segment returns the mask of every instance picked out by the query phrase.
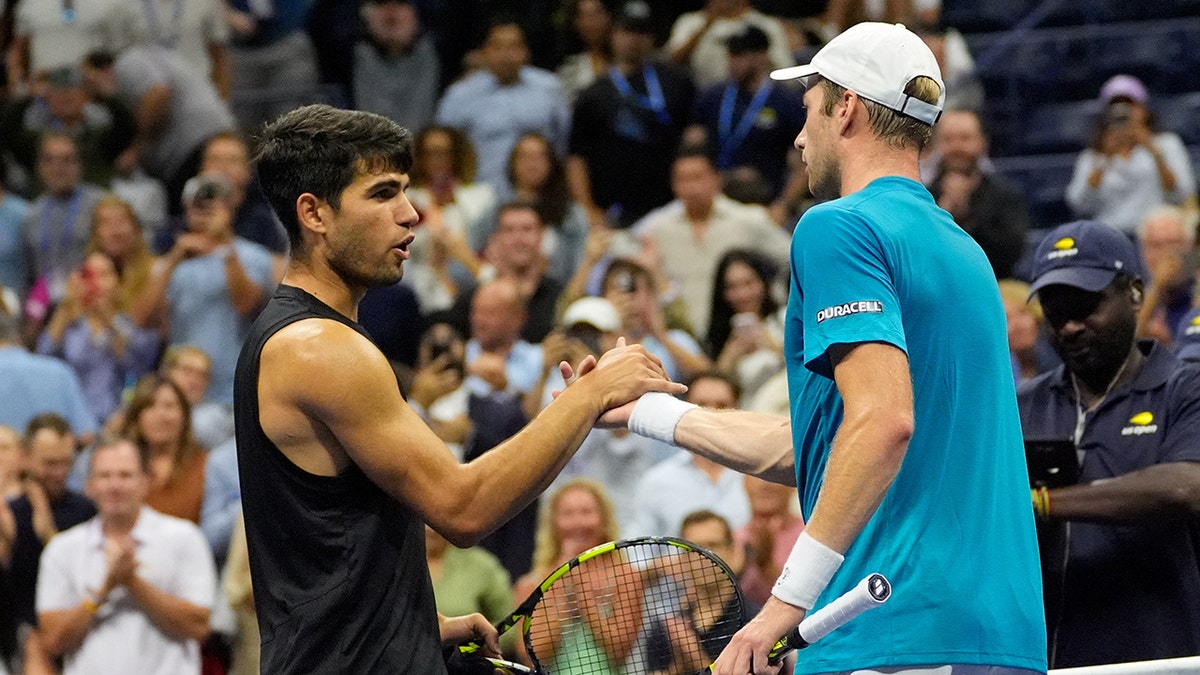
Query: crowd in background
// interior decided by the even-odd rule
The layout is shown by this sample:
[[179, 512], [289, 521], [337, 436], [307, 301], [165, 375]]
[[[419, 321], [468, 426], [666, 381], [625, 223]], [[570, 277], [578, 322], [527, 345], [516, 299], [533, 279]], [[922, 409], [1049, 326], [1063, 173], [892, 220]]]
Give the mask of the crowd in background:
[[[564, 386], [555, 364], [604, 351], [622, 337], [645, 345], [700, 405], [788, 414], [782, 347], [791, 229], [813, 200], [795, 138], [805, 120], [800, 90], [770, 81], [770, 70], [806, 62], [824, 42], [858, 19], [904, 21], [924, 38], [942, 65], [948, 102], [921, 170], [934, 199], [981, 245], [996, 273], [1008, 318], [1014, 380], [1026, 382], [1061, 365], [1030, 294], [1029, 218], [1022, 190], [992, 169], [981, 113], [988, 106], [963, 37], [940, 21], [938, 0], [761, 2], [747, 0], [442, 2], [438, 0], [10, 0], [3, 5], [6, 89], [0, 109], [0, 549], [0, 672], [86, 672], [133, 636], [153, 633], [165, 641], [157, 672], [185, 672], [203, 661], [207, 672], [256, 672], [257, 636], [240, 508], [232, 413], [233, 374], [243, 335], [287, 267], [288, 238], [254, 183], [253, 134], [267, 119], [300, 105], [322, 102], [384, 114], [412, 131], [414, 160], [408, 194], [421, 215], [402, 283], [367, 293], [358, 319], [393, 364], [406, 398], [461, 460], [469, 461], [515, 433]], [[802, 526], [790, 493], [621, 430], [594, 430], [547, 495], [471, 551], [457, 550], [430, 530], [426, 546], [440, 609], [451, 614], [481, 610], [494, 621], [553, 567], [596, 544], [619, 537], [678, 534], [717, 521], [711, 544], [736, 566], [751, 601], [761, 603]], [[1153, 124], [1153, 93], [1131, 75], [1094, 83], [1101, 106], [1093, 143], [1080, 154], [1065, 197], [1079, 217], [1105, 222], [1134, 241], [1145, 267], [1136, 316], [1137, 335], [1167, 344], [1196, 335], [1196, 178], [1179, 136]], [[102, 524], [128, 518], [132, 508], [183, 519], [189, 526], [149, 518], [159, 545], [102, 538]], [[84, 570], [62, 550], [45, 548], [57, 533], [94, 524], [99, 570]], [[132, 569], [153, 556], [176, 571]], [[120, 472], [145, 467], [144, 484]], [[143, 588], [152, 575], [165, 599]], [[192, 567], [199, 542], [207, 559]]]

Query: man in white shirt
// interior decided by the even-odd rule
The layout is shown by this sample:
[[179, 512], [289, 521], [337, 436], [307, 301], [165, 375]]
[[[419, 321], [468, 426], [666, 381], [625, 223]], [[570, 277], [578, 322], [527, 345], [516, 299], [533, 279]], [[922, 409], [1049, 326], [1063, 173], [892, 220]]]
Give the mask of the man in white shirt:
[[91, 673], [129, 673], [175, 675], [200, 672], [199, 640], [206, 636], [215, 587], [215, 571], [211, 553], [198, 527], [186, 521], [161, 514], [142, 504], [149, 487], [148, 457], [131, 442], [124, 439], [100, 442], [92, 455], [88, 489], [99, 515], [52, 538], [42, 554], [37, 586], [37, 609], [44, 645], [51, 654], [64, 656], [64, 675]]

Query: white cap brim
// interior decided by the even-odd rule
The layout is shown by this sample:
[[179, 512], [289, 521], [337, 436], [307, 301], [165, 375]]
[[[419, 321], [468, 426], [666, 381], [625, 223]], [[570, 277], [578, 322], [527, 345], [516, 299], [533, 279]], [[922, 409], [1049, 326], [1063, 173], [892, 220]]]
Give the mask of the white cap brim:
[[810, 77], [818, 73], [817, 69], [811, 64], [802, 65], [789, 67], [775, 70], [770, 73], [770, 79], [777, 81], [787, 81], [797, 79]]

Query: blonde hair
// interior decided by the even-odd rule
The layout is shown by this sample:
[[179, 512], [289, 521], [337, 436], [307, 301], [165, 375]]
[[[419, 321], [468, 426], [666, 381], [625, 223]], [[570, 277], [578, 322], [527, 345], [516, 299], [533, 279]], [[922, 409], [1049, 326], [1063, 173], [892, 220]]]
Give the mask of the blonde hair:
[[[868, 124], [878, 138], [894, 148], [899, 149], [914, 147], [919, 151], [923, 150], [932, 137], [933, 126], [917, 119], [860, 96], [868, 112]], [[917, 76], [905, 86], [904, 93], [913, 98], [935, 105], [941, 96], [941, 88], [935, 80], [924, 76]], [[831, 115], [837, 102], [848, 89], [822, 77], [821, 82], [824, 95], [821, 111], [826, 116]]]
[[[91, 216], [91, 227], [86, 249], [86, 254], [103, 253], [109, 256], [116, 268], [121, 283], [117, 297], [117, 309], [126, 310], [132, 307], [150, 275], [153, 259], [145, 239], [140, 220], [129, 203], [110, 192], [100, 199], [93, 209]], [[135, 231], [133, 248], [125, 259], [118, 260], [100, 249], [99, 242], [96, 234], [99, 220], [98, 215], [101, 209], [106, 207], [113, 207], [122, 209], [132, 224]]]
[[555, 491], [539, 511], [532, 565], [533, 572], [539, 579], [547, 574], [558, 563], [562, 553], [562, 542], [555, 531], [554, 523], [560, 500], [569, 490], [582, 490], [594, 497], [600, 510], [603, 533], [603, 539], [596, 545], [617, 539], [619, 532], [613, 504], [602, 484], [594, 480], [583, 478], [576, 478], [568, 481]]
[[1003, 279], [998, 281], [1000, 293], [1002, 300], [1013, 303], [1019, 306], [1024, 305], [1040, 326], [1043, 321], [1044, 317], [1040, 304], [1036, 298], [1029, 299], [1030, 285], [1022, 281], [1014, 279]]

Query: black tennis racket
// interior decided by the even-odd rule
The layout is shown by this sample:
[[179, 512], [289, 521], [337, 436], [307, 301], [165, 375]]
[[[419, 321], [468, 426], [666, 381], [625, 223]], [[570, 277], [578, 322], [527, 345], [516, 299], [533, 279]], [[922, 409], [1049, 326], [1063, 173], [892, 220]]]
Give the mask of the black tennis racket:
[[[697, 669], [712, 661], [747, 619], [734, 574], [722, 560], [704, 548], [677, 538], [653, 537], [610, 542], [590, 549], [553, 571], [510, 616], [495, 626], [501, 635], [521, 622], [524, 643], [536, 673], [547, 675], [599, 675], [605, 673], [644, 673], [659, 670]], [[480, 647], [476, 642], [460, 648], [468, 654], [475, 653]]]

